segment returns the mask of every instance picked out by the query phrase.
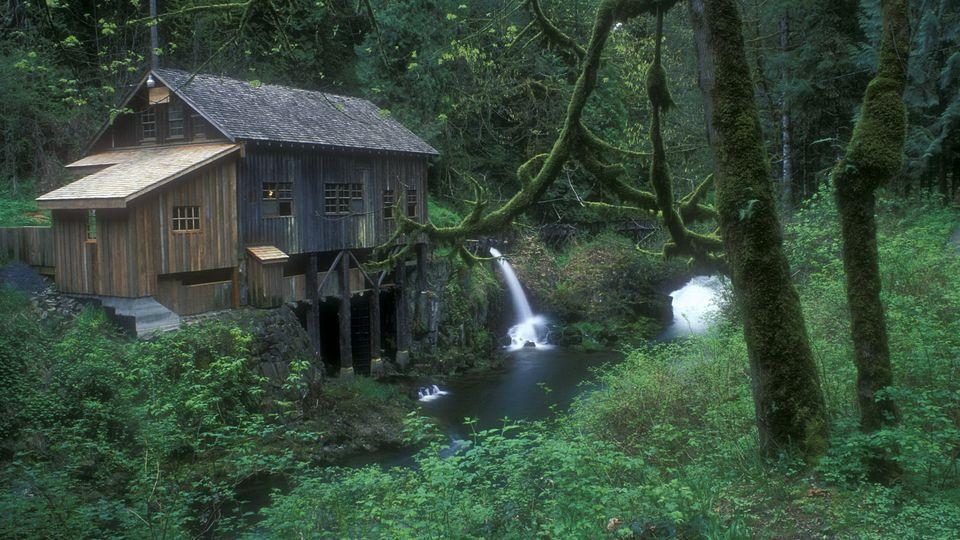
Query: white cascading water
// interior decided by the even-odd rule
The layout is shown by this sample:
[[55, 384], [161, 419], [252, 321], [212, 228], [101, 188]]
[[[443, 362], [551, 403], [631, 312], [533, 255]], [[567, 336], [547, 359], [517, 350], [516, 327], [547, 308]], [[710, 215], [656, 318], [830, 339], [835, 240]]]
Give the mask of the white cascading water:
[[448, 395], [448, 392], [440, 389], [437, 385], [433, 384], [428, 386], [422, 387], [418, 389], [418, 401], [431, 401], [442, 396]]
[[512, 341], [507, 350], [516, 350], [533, 345], [537, 348], [547, 348], [548, 344], [541, 336], [545, 335], [545, 329], [546, 321], [542, 316], [534, 314], [517, 277], [509, 263], [503, 258], [501, 253], [494, 248], [490, 248], [491, 255], [497, 259], [510, 293], [512, 302], [516, 313], [518, 322], [508, 330], [508, 335]]
[[705, 333], [714, 315], [718, 310], [717, 297], [723, 289], [723, 282], [717, 276], [697, 276], [692, 279], [681, 288], [671, 293], [674, 318], [664, 337], [674, 338], [686, 335]]

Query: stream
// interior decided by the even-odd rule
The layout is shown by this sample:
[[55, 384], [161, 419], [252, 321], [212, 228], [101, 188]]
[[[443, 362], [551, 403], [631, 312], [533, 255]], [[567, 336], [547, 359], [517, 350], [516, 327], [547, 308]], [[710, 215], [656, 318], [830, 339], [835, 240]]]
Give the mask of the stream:
[[[585, 352], [550, 346], [541, 337], [530, 334], [528, 339], [537, 343], [526, 347], [517, 344], [517, 330], [510, 329], [511, 344], [504, 348], [508, 357], [502, 369], [480, 374], [467, 374], [455, 377], [440, 386], [426, 387], [418, 403], [421, 414], [436, 420], [449, 438], [452, 448], [457, 447], [457, 441], [469, 438], [470, 431], [502, 427], [505, 418], [511, 421], [534, 421], [548, 419], [556, 412], [564, 412], [578, 395], [596, 384], [595, 369], [622, 361], [622, 354], [615, 351]], [[712, 314], [718, 309], [717, 299], [724, 286], [718, 277], [697, 276], [671, 294], [674, 318], [655, 341], [668, 341], [707, 331]], [[414, 465], [415, 448], [394, 448], [351, 456], [339, 464], [347, 466], [361, 466], [378, 464], [384, 467]], [[528, 324], [530, 320], [543, 321], [543, 317], [533, 314], [524, 298], [514, 302], [521, 317], [517, 326]], [[465, 418], [476, 422], [467, 426]], [[526, 328], [520, 332], [531, 332]]]
[[[510, 287], [519, 321], [509, 334], [510, 344], [503, 347], [507, 358], [502, 369], [490, 372], [457, 376], [446, 381], [443, 385], [424, 387], [418, 405], [420, 414], [434, 419], [449, 438], [450, 446], [447, 452], [455, 451], [460, 440], [468, 439], [471, 431], [502, 427], [505, 418], [511, 421], [535, 421], [548, 419], [556, 413], [565, 411], [578, 395], [596, 386], [596, 369], [615, 364], [623, 359], [623, 355], [615, 351], [585, 352], [551, 346], [537, 328], [545, 330], [546, 319], [533, 313], [525, 297], [516, 299], [516, 294], [523, 295], [522, 287]], [[653, 342], [670, 341], [707, 331], [712, 315], [718, 310], [717, 301], [724, 285], [718, 277], [697, 276], [671, 294], [674, 318]], [[401, 447], [354, 454], [338, 462], [338, 466], [355, 467], [375, 465], [385, 468], [397, 466], [415, 466], [416, 447]], [[248, 483], [241, 498], [246, 500], [241, 506], [243, 511], [254, 512], [270, 504], [270, 493], [275, 488], [285, 492], [289, 487], [288, 481], [278, 477], [264, 477]], [[467, 425], [466, 418], [476, 421], [473, 425]], [[516, 279], [511, 272], [504, 274]]]

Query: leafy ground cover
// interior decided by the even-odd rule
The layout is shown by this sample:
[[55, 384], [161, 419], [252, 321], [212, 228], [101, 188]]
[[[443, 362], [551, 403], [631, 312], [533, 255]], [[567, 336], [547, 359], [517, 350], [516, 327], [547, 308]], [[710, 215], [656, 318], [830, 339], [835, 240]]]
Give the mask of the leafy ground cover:
[[[287, 538], [365, 537], [374, 538], [527, 538], [539, 536], [561, 538], [634, 537], [647, 538], [952, 538], [960, 528], [960, 378], [960, 261], [948, 238], [960, 222], [959, 214], [931, 200], [902, 205], [884, 201], [880, 214], [883, 273], [897, 385], [894, 391], [903, 415], [901, 425], [865, 437], [858, 431], [852, 366], [835, 211], [826, 193], [803, 209], [787, 231], [792, 258], [832, 420], [829, 452], [816, 463], [801, 463], [786, 455], [774, 460], [759, 459], [746, 355], [735, 308], [728, 306], [710, 333], [680, 342], [632, 350], [625, 362], [602, 373], [603, 387], [548, 424], [505, 424], [502, 429], [477, 432], [458, 455], [442, 460], [437, 451], [448, 442], [439, 440], [418, 456], [418, 468], [331, 470], [307, 479], [264, 510], [263, 535]], [[898, 486], [888, 487], [867, 483], [860, 457], [866, 448], [896, 445], [905, 474]], [[413, 431], [430, 439], [430, 430], [421, 426]]]

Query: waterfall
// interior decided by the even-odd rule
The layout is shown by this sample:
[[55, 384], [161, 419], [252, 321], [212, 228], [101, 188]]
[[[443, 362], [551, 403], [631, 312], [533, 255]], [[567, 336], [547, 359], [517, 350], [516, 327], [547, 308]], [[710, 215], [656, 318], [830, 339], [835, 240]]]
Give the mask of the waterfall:
[[540, 337], [545, 334], [545, 319], [541, 316], [534, 314], [518, 279], [510, 264], [503, 258], [501, 253], [494, 248], [490, 248], [491, 255], [497, 259], [510, 293], [517, 319], [517, 323], [509, 329], [508, 334], [511, 340], [508, 350], [516, 350], [533, 345], [539, 349], [547, 346], [547, 342]]
[[693, 278], [681, 288], [671, 293], [674, 318], [672, 324], [661, 334], [661, 339], [673, 339], [693, 334], [700, 334], [706, 331], [719, 308], [717, 301], [718, 297], [724, 286], [722, 280], [715, 276], [698, 276]]

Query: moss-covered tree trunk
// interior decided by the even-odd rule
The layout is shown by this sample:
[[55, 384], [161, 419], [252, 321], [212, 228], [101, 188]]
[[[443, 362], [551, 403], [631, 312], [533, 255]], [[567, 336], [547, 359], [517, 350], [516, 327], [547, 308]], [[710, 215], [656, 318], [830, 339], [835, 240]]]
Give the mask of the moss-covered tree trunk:
[[781, 230], [777, 210], [778, 202], [769, 172], [754, 96], [754, 88], [747, 64], [738, 6], [736, 0], [689, 0], [701, 73], [700, 84], [705, 97], [709, 138], [715, 157], [717, 200], [720, 228], [735, 295], [743, 316], [745, 340], [748, 348], [761, 449], [769, 456], [785, 449], [796, 449], [809, 457], [820, 453], [825, 447], [825, 420], [824, 403], [797, 292], [792, 284], [787, 260], [782, 248]]
[[[877, 73], [869, 83], [864, 96], [860, 114], [844, 157], [835, 167], [832, 176], [840, 217], [843, 245], [842, 249], [857, 375], [857, 394], [863, 431], [872, 432], [897, 421], [898, 415], [894, 400], [881, 392], [892, 385], [893, 377], [882, 301], [875, 218], [875, 190], [897, 173], [901, 167], [906, 131], [906, 111], [903, 99], [909, 49], [909, 20], [906, 0], [882, 0], [883, 27]], [[878, 453], [867, 457], [871, 478], [888, 482], [898, 475], [898, 468], [891, 456]]]

